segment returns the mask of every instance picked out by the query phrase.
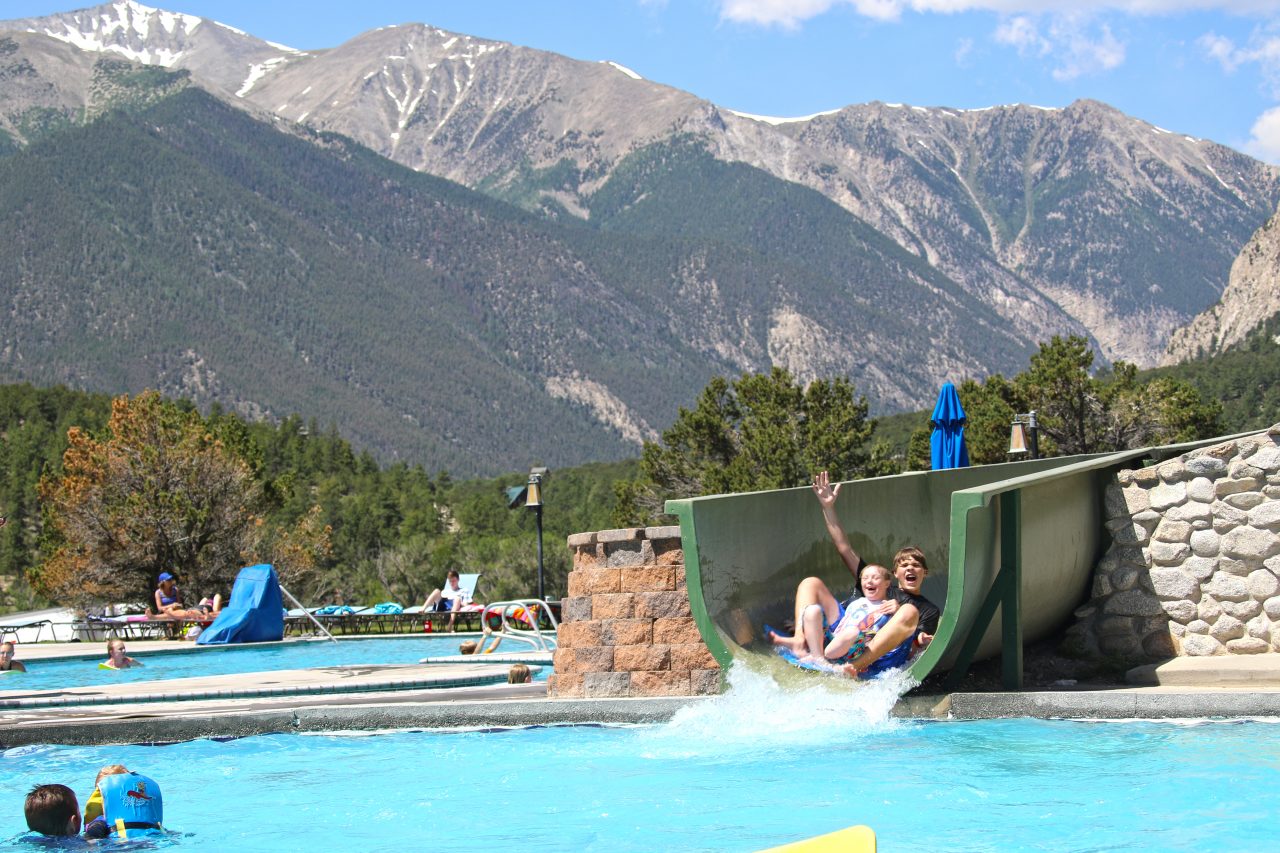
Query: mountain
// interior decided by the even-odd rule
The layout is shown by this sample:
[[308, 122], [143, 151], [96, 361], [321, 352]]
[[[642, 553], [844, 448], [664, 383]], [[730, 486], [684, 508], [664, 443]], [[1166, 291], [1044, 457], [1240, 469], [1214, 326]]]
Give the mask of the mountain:
[[[715, 161], [695, 139], [635, 152], [599, 191], [597, 227], [548, 220], [454, 184], [392, 163], [345, 138], [259, 120], [192, 84], [189, 76], [102, 57], [89, 72], [117, 102], [92, 120], [52, 125], [0, 160], [0, 287], [11, 314], [0, 333], [0, 374], [8, 379], [113, 391], [155, 387], [258, 417], [314, 413], [384, 458], [404, 458], [464, 474], [632, 455], [713, 377], [789, 362], [808, 376], [846, 370], [885, 407], [929, 393], [933, 372], [1024, 360], [1032, 342], [1002, 334], [1001, 319], [945, 277], [820, 195], [747, 166]], [[689, 205], [689, 192], [704, 200], [678, 241], [650, 225]], [[739, 201], [762, 196], [777, 199], [751, 229], [740, 229]], [[665, 184], [643, 178], [654, 191], [636, 198], [634, 181], [661, 157]], [[839, 251], [819, 252], [813, 240], [829, 240]], [[771, 243], [792, 242], [797, 252], [780, 254]], [[930, 333], [938, 339], [927, 351], [917, 343]]]
[[[647, 427], [618, 402], [606, 428], [556, 386], [591, 385], [572, 370], [581, 350], [622, 339], [636, 358], [667, 364], [695, 382], [709, 377], [702, 359], [656, 335], [644, 311], [610, 310], [617, 303], [579, 257], [546, 232], [541, 221], [451, 184], [405, 170], [340, 139], [307, 141], [278, 131], [190, 87], [132, 113], [109, 112], [88, 125], [51, 134], [0, 160], [0, 293], [9, 310], [0, 338], [0, 372], [14, 379], [117, 391], [155, 387], [257, 416], [315, 415], [387, 458], [404, 458], [464, 474], [519, 467], [540, 459], [563, 461], [628, 456]], [[602, 311], [591, 325], [566, 321], [556, 310], [563, 299]], [[594, 375], [621, 385], [606, 359], [592, 359]]]
[[1276, 286], [1280, 275], [1280, 214], [1276, 214], [1256, 232], [1233, 263], [1227, 286], [1218, 302], [1194, 318], [1188, 325], [1175, 331], [1170, 341], [1166, 355], [1166, 363], [1173, 364], [1203, 355], [1220, 354], [1243, 343], [1255, 329], [1280, 313], [1280, 289]]
[[793, 121], [736, 114], [687, 93], [647, 81], [613, 63], [588, 62], [414, 24], [380, 28], [328, 49], [301, 51], [267, 43], [214, 22], [121, 2], [61, 15], [1, 23], [0, 27], [41, 32], [75, 45], [190, 71], [194, 79], [239, 101], [320, 130], [340, 132], [390, 159], [554, 216], [591, 219], [591, 198], [633, 151], [691, 134], [721, 161], [744, 163], [819, 192], [941, 272], [1000, 315], [1019, 336], [1037, 341], [1063, 331], [1091, 335], [1104, 358], [1154, 364], [1172, 331], [1217, 299], [1238, 249], [1280, 202], [1280, 171], [1219, 145], [1157, 128], [1097, 102], [1081, 101], [1059, 110], [1016, 105], [969, 111], [871, 103]]
[[0, 259], [0, 292], [14, 322], [0, 333], [0, 377], [113, 391], [155, 386], [251, 414], [316, 413], [385, 458], [406, 458], [466, 474], [631, 455], [713, 376], [784, 365], [801, 377], [847, 374], [880, 412], [927, 404], [942, 380], [1021, 370], [1036, 343], [1060, 332], [1088, 334], [1105, 357], [1153, 363], [1172, 329], [1218, 298], [1238, 248], [1280, 203], [1280, 172], [1217, 144], [1164, 131], [1093, 101], [1053, 110], [1018, 105], [971, 111], [871, 103], [794, 121], [740, 115], [607, 63], [591, 63], [415, 24], [373, 30], [334, 48], [302, 51], [266, 42], [213, 21], [123, 2], [0, 25], [0, 220], [13, 236]]
[[239, 30], [209, 19], [152, 8], [129, 0], [123, 0], [91, 8], [36, 18], [15, 19], [0, 22], [0, 29], [41, 34], [75, 47], [89, 54], [98, 53], [143, 64], [174, 70], [186, 70], [213, 87], [231, 93], [287, 58], [302, 55], [300, 51], [263, 41]]

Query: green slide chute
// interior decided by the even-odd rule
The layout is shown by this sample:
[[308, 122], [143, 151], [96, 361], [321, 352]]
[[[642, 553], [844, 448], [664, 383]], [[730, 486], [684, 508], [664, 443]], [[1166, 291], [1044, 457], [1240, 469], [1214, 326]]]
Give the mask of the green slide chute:
[[[836, 509], [855, 549], [867, 560], [887, 563], [898, 548], [911, 543], [924, 549], [931, 567], [922, 592], [943, 610], [935, 640], [911, 664], [911, 674], [917, 681], [940, 669], [964, 673], [970, 662], [1001, 654], [1005, 687], [1021, 687], [1023, 646], [1060, 629], [1087, 597], [1094, 566], [1108, 542], [1102, 510], [1105, 486], [1121, 468], [1136, 468], [1235, 437], [1231, 436], [1198, 442], [1096, 455], [1067, 457], [899, 475], [844, 483]], [[774, 656], [761, 630], [765, 622], [777, 625], [791, 616], [795, 585], [812, 574], [823, 578], [839, 598], [849, 597], [855, 583], [828, 539], [817, 501], [809, 487], [782, 490], [670, 500], [665, 509], [679, 518], [691, 607], [703, 638], [723, 668], [735, 659]]]

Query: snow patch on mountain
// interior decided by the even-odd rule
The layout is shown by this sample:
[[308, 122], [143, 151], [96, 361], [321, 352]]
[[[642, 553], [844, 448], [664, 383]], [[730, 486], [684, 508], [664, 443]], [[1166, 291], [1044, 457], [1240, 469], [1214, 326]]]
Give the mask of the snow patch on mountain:
[[112, 5], [71, 13], [69, 18], [76, 26], [67, 23], [67, 16], [53, 19], [56, 23], [41, 30], [28, 27], [28, 32], [37, 32], [88, 51], [117, 54], [134, 61], [171, 68], [182, 55], [182, 50], [175, 51], [164, 47], [147, 47], [148, 39], [153, 33], [153, 26], [171, 36], [191, 36], [205, 20], [199, 17], [156, 9], [130, 0], [123, 0]]
[[640, 80], [644, 79], [641, 75], [630, 69], [616, 62], [606, 60], [604, 63], [611, 66], [629, 77], [633, 79]]
[[774, 126], [791, 123], [805, 122], [821, 116], [837, 114], [841, 109], [833, 109], [831, 110], [823, 111], [800, 117], [777, 117], [758, 115], [732, 110], [726, 110], [739, 117], [765, 123]]
[[243, 97], [250, 92], [256, 83], [281, 64], [287, 61], [287, 57], [280, 56], [271, 58], [262, 63], [255, 64], [250, 66], [249, 73], [241, 86], [235, 93], [237, 97]]

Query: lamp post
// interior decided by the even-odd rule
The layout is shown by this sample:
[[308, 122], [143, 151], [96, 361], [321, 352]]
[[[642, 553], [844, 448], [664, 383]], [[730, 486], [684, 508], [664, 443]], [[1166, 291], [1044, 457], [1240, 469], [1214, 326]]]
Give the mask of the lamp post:
[[516, 509], [521, 505], [534, 510], [537, 535], [537, 592], [539, 600], [545, 600], [544, 581], [543, 537], [542, 520], [543, 504], [541, 492], [545, 481], [549, 476], [549, 469], [545, 467], [533, 467], [530, 472], [526, 485], [505, 488], [508, 509]]
[[1028, 454], [1028, 459], [1038, 459], [1038, 427], [1037, 414], [1034, 410], [1025, 414], [1016, 414], [1011, 426], [1009, 453], [1011, 455]]
[[537, 592], [539, 600], [545, 600], [544, 586], [543, 527], [542, 523], [543, 511], [543, 504], [541, 494], [543, 477], [548, 474], [548, 469], [544, 467], [536, 467], [531, 469], [527, 487], [525, 506], [534, 510], [537, 536]]

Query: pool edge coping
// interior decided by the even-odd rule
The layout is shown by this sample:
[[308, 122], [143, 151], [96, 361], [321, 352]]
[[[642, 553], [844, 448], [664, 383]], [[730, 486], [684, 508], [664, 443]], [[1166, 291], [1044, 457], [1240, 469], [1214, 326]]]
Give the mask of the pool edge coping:
[[[324, 705], [301, 704], [290, 708], [247, 708], [139, 716], [131, 713], [117, 718], [32, 720], [0, 731], [0, 749], [43, 744], [96, 745], [135, 743], [174, 743], [206, 738], [227, 739], [266, 734], [437, 729], [497, 728], [551, 725], [637, 724], [667, 722], [681, 709], [716, 697], [675, 696], [651, 698], [577, 699], [460, 699], [390, 702], [383, 700]], [[1229, 719], [1280, 717], [1280, 690], [1259, 691], [1170, 688], [994, 693], [963, 693], [905, 697], [894, 706], [892, 716], [903, 719], [954, 721], [1012, 718], [1091, 720]]]

